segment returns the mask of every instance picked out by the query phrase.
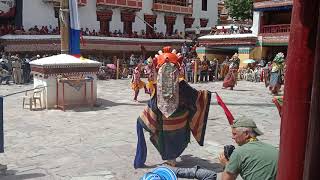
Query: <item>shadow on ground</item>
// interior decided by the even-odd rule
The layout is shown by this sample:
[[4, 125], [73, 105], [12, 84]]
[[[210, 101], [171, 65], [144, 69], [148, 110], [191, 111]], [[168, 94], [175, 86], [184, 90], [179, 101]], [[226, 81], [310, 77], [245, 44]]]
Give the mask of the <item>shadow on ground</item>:
[[149, 101], [144, 101], [128, 103], [119, 103], [115, 102], [105, 99], [98, 98], [97, 101], [97, 103], [93, 106], [95, 107], [79, 107], [69, 108], [66, 110], [71, 110], [77, 112], [97, 111], [106, 110], [110, 107], [126, 105], [124, 106], [146, 106], [146, 103]]
[[43, 177], [47, 176], [46, 175], [41, 173], [34, 173], [26, 174], [22, 174], [16, 175], [17, 171], [12, 170], [8, 170], [6, 173], [6, 175], [0, 175], [0, 179], [3, 180], [22, 180], [33, 179]]
[[177, 167], [184, 168], [191, 168], [197, 165], [203, 168], [210, 170], [212, 170], [218, 173], [223, 171], [223, 167], [218, 163], [213, 163], [208, 160], [193, 156], [194, 155], [184, 155], [180, 157], [181, 159], [181, 161], [177, 163]]
[[242, 89], [233, 89], [233, 91], [244, 92], [248, 92], [253, 91], [255, 90]]

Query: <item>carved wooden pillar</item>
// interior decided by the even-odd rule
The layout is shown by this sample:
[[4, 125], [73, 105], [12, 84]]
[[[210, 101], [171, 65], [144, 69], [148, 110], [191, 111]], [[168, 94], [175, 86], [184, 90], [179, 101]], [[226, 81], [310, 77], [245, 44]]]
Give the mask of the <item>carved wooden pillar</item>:
[[191, 17], [185, 16], [184, 19], [185, 28], [191, 28], [193, 23], [195, 19]]
[[97, 20], [100, 21], [100, 33], [104, 34], [105, 35], [109, 35], [110, 28], [109, 25], [110, 27], [110, 22], [112, 19], [113, 11], [111, 10], [107, 10], [109, 11], [99, 11], [95, 12], [97, 13]]
[[[147, 35], [155, 33], [154, 32], [154, 25], [156, 24], [156, 20], [157, 16], [155, 15], [151, 15], [145, 14], [144, 17], [144, 19], [149, 25], [146, 25], [146, 33]], [[148, 26], [151, 25], [153, 27]]]
[[200, 18], [200, 26], [202, 27], [206, 27], [208, 23], [209, 20], [205, 18]]
[[[154, 26], [157, 22], [157, 15], [151, 15], [145, 14], [144, 16], [144, 20], [149, 24], [146, 24], [146, 33], [147, 35], [155, 33], [154, 32]], [[150, 25], [153, 27], [148, 26]]]
[[128, 34], [128, 35], [132, 34], [132, 25], [134, 21], [135, 23], [135, 15], [134, 13], [126, 12], [121, 12], [121, 20], [123, 23], [123, 32], [124, 34]]
[[173, 28], [176, 20], [176, 16], [165, 16], [166, 32], [167, 35], [172, 35], [173, 33]]

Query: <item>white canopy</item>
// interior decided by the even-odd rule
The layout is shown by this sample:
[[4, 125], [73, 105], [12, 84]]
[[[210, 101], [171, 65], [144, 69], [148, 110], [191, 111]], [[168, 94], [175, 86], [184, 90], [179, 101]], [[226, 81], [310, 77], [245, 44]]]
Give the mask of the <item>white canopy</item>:
[[97, 67], [101, 66], [101, 63], [96, 61], [91, 60], [82, 58], [77, 58], [71, 55], [63, 54], [58, 54], [60, 55], [56, 55], [39, 59], [33, 61], [29, 63], [32, 65], [40, 66], [53, 67], [62, 67], [60, 68], [67, 67]]

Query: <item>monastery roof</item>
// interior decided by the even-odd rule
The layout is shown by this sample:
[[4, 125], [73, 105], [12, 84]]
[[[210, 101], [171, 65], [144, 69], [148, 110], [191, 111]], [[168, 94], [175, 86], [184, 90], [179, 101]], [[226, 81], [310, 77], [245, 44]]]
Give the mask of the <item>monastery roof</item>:
[[[104, 40], [115, 41], [134, 42], [147, 42], [164, 43], [168, 42], [179, 43], [188, 42], [192, 42], [192, 40], [182, 39], [150, 39], [136, 38], [132, 38], [114, 37], [110, 37], [92, 36], [83, 36], [85, 40]], [[0, 37], [0, 40], [12, 40], [10, 41], [19, 40], [58, 40], [62, 37], [59, 35], [5, 35]]]
[[293, 0], [276, 0], [278, 1], [272, 0], [268, 0], [270, 1], [255, 2], [254, 5], [254, 9], [257, 10], [269, 10], [267, 9], [271, 10], [284, 9], [289, 9], [293, 4]]

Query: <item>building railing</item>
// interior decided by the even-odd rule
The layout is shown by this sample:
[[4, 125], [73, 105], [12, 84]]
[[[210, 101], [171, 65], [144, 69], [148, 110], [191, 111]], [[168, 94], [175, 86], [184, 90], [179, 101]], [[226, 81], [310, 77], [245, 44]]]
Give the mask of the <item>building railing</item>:
[[159, 3], [154, 3], [153, 6], [153, 10], [155, 11], [166, 12], [180, 14], [187, 14], [191, 15], [193, 12], [192, 3], [191, 5], [185, 6], [175, 4]]
[[265, 25], [261, 27], [261, 29], [260, 33], [289, 33], [290, 31], [290, 24], [284, 24], [280, 25]]
[[[56, 4], [60, 4], [60, 0], [43, 0], [43, 2], [52, 3]], [[78, 0], [78, 5], [81, 6], [85, 6], [87, 4], [87, 0]]]
[[142, 9], [142, 0], [97, 0], [97, 5], [102, 5], [118, 7], [129, 8], [138, 9]]
[[170, 0], [154, 0], [154, 3], [158, 3], [172, 5], [182, 6], [189, 7], [187, 6], [192, 5], [192, 1], [188, 0], [174, 0], [176, 1]]

